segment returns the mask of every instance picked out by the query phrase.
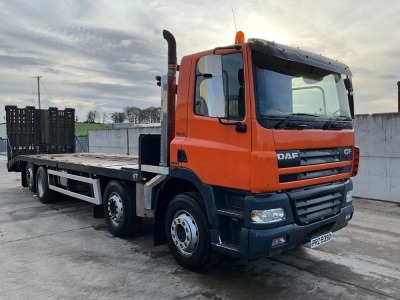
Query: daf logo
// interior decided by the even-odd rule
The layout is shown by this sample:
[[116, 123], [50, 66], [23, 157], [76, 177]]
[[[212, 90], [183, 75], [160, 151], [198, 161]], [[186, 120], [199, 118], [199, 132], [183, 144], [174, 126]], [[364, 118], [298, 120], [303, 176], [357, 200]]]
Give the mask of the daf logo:
[[299, 157], [299, 153], [297, 152], [291, 152], [293, 153], [288, 152], [286, 153], [277, 153], [277, 156], [278, 160], [284, 160], [295, 159]]

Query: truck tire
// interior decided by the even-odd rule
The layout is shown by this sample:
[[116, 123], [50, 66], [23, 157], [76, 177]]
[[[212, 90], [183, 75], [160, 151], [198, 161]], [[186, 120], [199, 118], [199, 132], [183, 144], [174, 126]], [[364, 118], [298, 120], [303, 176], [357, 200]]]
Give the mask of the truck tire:
[[130, 236], [138, 231], [141, 222], [141, 218], [136, 216], [135, 199], [135, 193], [131, 182], [121, 183], [116, 180], [112, 180], [107, 185], [105, 189], [103, 199], [105, 220], [110, 231], [113, 235], [121, 238], [125, 238]]
[[39, 167], [36, 173], [36, 188], [37, 196], [40, 202], [46, 204], [54, 202], [55, 198], [55, 193], [54, 191], [49, 189], [49, 187], [47, 173], [46, 169], [43, 167]]
[[169, 248], [176, 261], [183, 267], [196, 271], [203, 269], [211, 260], [213, 254], [211, 244], [210, 232], [207, 218], [204, 210], [198, 202], [202, 200], [198, 193], [184, 193], [176, 196], [169, 204], [167, 210], [165, 228], [166, 235]]
[[26, 166], [25, 170], [25, 174], [26, 184], [30, 191], [35, 192], [36, 192], [36, 182], [35, 178], [34, 165], [31, 163], [27, 163]]

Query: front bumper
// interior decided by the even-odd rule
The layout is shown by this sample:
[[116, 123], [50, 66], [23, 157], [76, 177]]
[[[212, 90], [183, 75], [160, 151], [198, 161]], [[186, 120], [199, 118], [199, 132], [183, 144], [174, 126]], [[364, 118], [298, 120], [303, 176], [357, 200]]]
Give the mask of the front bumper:
[[[253, 259], [261, 257], [270, 256], [284, 252], [309, 242], [313, 238], [329, 232], [334, 232], [345, 227], [352, 218], [354, 210], [352, 202], [346, 204], [346, 194], [354, 188], [350, 179], [345, 182], [336, 183], [283, 193], [271, 193], [246, 196], [244, 200], [243, 220], [242, 227], [238, 229], [235, 240], [233, 244], [238, 245], [234, 248], [225, 246], [223, 241], [219, 243], [213, 243], [214, 249], [219, 252], [245, 259]], [[286, 219], [277, 223], [267, 224], [258, 224], [251, 221], [250, 217], [253, 210], [264, 210], [274, 208], [283, 208], [286, 212]], [[283, 237], [287, 240], [284, 243], [273, 247], [273, 240]]]
[[[296, 224], [289, 224], [281, 227], [270, 229], [261, 230], [253, 229], [241, 229], [248, 232], [243, 234], [248, 237], [248, 244], [243, 254], [249, 259], [253, 259], [258, 257], [275, 255], [289, 250], [309, 242], [313, 238], [328, 232], [333, 232], [345, 227], [351, 219], [353, 214], [354, 208], [352, 204], [341, 209], [341, 212], [337, 215], [319, 222], [303, 226], [300, 226]], [[272, 248], [272, 241], [280, 237], [286, 237], [286, 243]]]

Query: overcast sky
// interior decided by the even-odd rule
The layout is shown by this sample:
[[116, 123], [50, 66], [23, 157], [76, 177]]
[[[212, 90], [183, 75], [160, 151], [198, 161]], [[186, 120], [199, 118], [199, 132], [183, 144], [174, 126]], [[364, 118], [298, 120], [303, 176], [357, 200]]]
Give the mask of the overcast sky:
[[185, 55], [215, 47], [233, 44], [235, 29], [232, 14], [233, 8], [238, 30], [244, 31], [246, 38], [257, 37], [319, 53], [346, 63], [352, 69], [355, 92], [356, 113], [397, 112], [397, 83], [400, 79], [400, 0], [377, 1], [373, 0], [301, 0], [250, 0], [232, 1], [222, 0], [186, 1], [170, 0], [166, 1], [114, 0], [110, 1], [88, 0], [38, 0], [32, 1], [0, 0], [0, 122], [4, 121], [4, 105], [38, 106], [36, 76], [41, 76], [41, 107], [75, 108], [80, 121], [84, 121], [89, 110], [109, 113], [122, 110], [125, 106], [136, 106], [142, 109], [151, 106], [159, 106], [160, 92], [153, 77], [166, 73], [167, 61], [167, 45], [162, 36], [162, 28], [173, 32], [177, 41], [178, 60]]

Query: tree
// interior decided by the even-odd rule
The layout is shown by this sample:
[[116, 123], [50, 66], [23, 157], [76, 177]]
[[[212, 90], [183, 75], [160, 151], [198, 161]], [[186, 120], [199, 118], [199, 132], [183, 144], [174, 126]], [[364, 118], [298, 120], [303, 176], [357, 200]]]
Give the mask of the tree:
[[115, 113], [111, 113], [110, 118], [111, 116], [112, 121], [115, 123], [123, 123], [125, 121], [126, 117], [126, 116], [124, 112], [113, 112]]
[[141, 111], [142, 110], [136, 107], [125, 107], [124, 110], [125, 115], [129, 122], [138, 123], [139, 123], [139, 116]]
[[148, 109], [144, 109], [140, 111], [139, 122], [139, 123], [143, 124], [144, 123], [150, 123], [149, 118], [150, 118], [149, 115], [149, 109], [147, 108]]
[[151, 123], [160, 123], [161, 121], [161, 107], [151, 107]]
[[[151, 123], [159, 123], [161, 118], [161, 107], [150, 107], [142, 110], [136, 107], [125, 107], [123, 112], [114, 112], [109, 115], [113, 122], [114, 123], [122, 123], [127, 120], [136, 124]], [[104, 114], [103, 116], [103, 123], [104, 121]]]
[[100, 115], [98, 111], [92, 110], [87, 113], [87, 118], [86, 123], [95, 123], [95, 120], [99, 118]]
[[161, 109], [159, 106], [158, 108], [154, 107], [150, 107], [140, 111], [139, 119], [139, 123], [158, 123], [160, 122], [161, 114]]
[[108, 114], [104, 112], [100, 115], [102, 115], [102, 122], [103, 124], [106, 123], [107, 117], [108, 119]]

